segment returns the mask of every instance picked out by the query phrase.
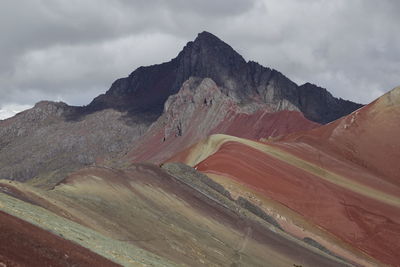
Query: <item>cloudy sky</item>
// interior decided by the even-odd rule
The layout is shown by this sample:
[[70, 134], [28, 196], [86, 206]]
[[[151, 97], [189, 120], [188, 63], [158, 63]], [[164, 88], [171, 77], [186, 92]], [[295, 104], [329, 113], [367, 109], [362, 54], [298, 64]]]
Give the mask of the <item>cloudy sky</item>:
[[179, 0], [0, 0], [0, 94], [0, 118], [6, 117], [43, 99], [61, 101], [74, 105], [88, 104], [92, 98], [106, 91], [115, 79], [126, 76], [139, 66], [160, 63], [175, 57], [185, 44], [196, 37], [197, 33], [206, 30], [213, 33], [228, 43], [248, 60], [253, 60], [280, 71], [298, 84], [308, 81], [326, 88], [336, 96], [363, 103], [367, 103], [394, 87], [400, 85], [400, 1], [394, 0]]

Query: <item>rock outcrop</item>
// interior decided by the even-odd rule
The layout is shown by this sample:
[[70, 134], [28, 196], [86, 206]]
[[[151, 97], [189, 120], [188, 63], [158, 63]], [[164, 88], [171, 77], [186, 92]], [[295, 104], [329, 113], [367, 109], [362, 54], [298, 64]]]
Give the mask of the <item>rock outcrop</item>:
[[298, 111], [284, 111], [276, 112], [267, 104], [260, 102], [250, 102], [245, 104], [236, 98], [223, 93], [226, 89], [218, 86], [211, 78], [202, 79], [193, 77], [185, 82], [177, 94], [171, 95], [165, 103], [163, 113], [157, 121], [152, 124], [147, 133], [137, 140], [128, 154], [128, 160], [137, 162], [148, 161], [158, 163], [163, 162], [182, 150], [214, 133], [223, 133], [251, 139], [256, 139], [274, 137], [294, 132], [308, 130], [320, 125], [308, 120]]

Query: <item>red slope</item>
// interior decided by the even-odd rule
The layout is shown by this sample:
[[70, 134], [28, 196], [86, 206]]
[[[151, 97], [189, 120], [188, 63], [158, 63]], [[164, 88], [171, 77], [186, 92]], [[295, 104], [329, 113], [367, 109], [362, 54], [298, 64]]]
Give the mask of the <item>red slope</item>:
[[221, 122], [211, 133], [216, 134], [221, 133], [248, 139], [258, 140], [262, 138], [275, 137], [302, 131], [310, 130], [319, 126], [317, 123], [307, 120], [301, 112], [295, 111], [283, 111], [272, 113], [266, 110], [260, 110], [252, 114], [247, 114], [243, 113], [235, 114], [231, 120]]
[[196, 166], [198, 170], [207, 173], [214, 173], [229, 177], [259, 191], [267, 197], [273, 199], [297, 212], [313, 223], [325, 229], [380, 261], [394, 265], [400, 262], [400, 255], [396, 252], [400, 251], [400, 213], [398, 207], [394, 207], [359, 194], [324, 180], [306, 171], [243, 144], [233, 142], [229, 142], [222, 145], [218, 151]]
[[0, 211], [0, 266], [38, 266], [42, 267], [49, 266], [120, 266], [94, 253], [89, 250], [46, 231], [15, 217]]
[[[400, 212], [398, 200], [400, 196], [400, 126], [400, 88], [396, 88], [369, 105], [345, 117], [334, 122], [309, 131], [291, 134], [275, 142], [267, 142], [268, 146], [280, 150], [284, 154], [293, 156], [318, 168], [314, 171], [260, 151], [239, 142], [228, 142], [217, 148], [216, 152], [197, 165], [197, 169], [207, 174], [216, 174], [236, 180], [250, 188], [259, 191], [268, 198], [276, 201], [303, 215], [305, 219], [327, 230], [354, 247], [383, 262], [395, 266], [400, 266]], [[174, 156], [170, 161], [179, 161], [186, 162], [191, 153], [197, 153], [193, 147]], [[326, 179], [328, 172], [341, 177], [349, 184], [344, 186]], [[394, 198], [394, 202], [386, 201]]]
[[[334, 155], [338, 155], [372, 172], [378, 176], [383, 180], [397, 186], [400, 186], [400, 113], [400, 88], [399, 86], [370, 104], [347, 116], [334, 122], [304, 133], [289, 135], [283, 141], [291, 144], [291, 146], [302, 146], [305, 144]], [[292, 151], [289, 145], [288, 149]], [[298, 148], [296, 150], [301, 153]]]

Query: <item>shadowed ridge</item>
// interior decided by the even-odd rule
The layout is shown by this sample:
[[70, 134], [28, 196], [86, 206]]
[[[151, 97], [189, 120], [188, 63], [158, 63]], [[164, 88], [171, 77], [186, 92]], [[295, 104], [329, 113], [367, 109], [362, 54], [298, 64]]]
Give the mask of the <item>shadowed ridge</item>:
[[305, 115], [306, 113], [307, 118], [313, 121], [317, 121], [324, 124], [328, 123], [348, 114], [364, 105], [356, 103], [354, 102], [333, 97], [331, 93], [324, 88], [319, 87], [316, 85], [310, 83], [306, 83], [298, 87], [299, 93], [299, 98], [301, 110]]
[[161, 115], [164, 103], [170, 95], [177, 93], [184, 82], [191, 77], [220, 77], [215, 81], [220, 84], [224, 84], [226, 82], [221, 78], [229, 76], [228, 70], [233, 67], [245, 66], [246, 62], [236, 51], [217, 37], [208, 32], [203, 32], [198, 34], [197, 38], [193, 41], [187, 43], [177, 57], [168, 62], [144, 67], [140, 67], [133, 72], [127, 77], [116, 80], [105, 94], [100, 95], [93, 100], [84, 110], [85, 113], [89, 113], [107, 108], [113, 108], [122, 111], [128, 111], [132, 113], [138, 113], [147, 112]]
[[138, 68], [127, 77], [116, 80], [105, 94], [99, 95], [87, 106], [80, 111], [83, 115], [104, 109], [111, 108], [121, 111], [126, 111], [130, 114], [153, 114], [153, 119], [162, 114], [163, 106], [168, 97], [178, 92], [183, 83], [191, 77], [210, 78], [215, 81], [218, 86], [224, 88], [224, 93], [244, 103], [255, 102], [267, 103], [274, 111], [289, 110], [295, 110], [302, 111], [307, 119], [320, 123], [326, 123], [341, 117], [361, 106], [352, 102], [335, 98], [326, 90], [311, 84], [307, 84], [299, 87], [280, 72], [260, 65], [252, 61], [248, 62], [230, 46], [211, 33], [204, 31], [199, 33], [195, 40], [187, 43], [177, 57], [165, 63]]

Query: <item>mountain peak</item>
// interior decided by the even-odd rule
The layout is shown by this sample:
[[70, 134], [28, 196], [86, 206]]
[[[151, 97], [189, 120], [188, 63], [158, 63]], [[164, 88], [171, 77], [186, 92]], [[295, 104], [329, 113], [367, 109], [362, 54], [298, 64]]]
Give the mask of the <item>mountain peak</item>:
[[127, 111], [132, 114], [141, 113], [150, 113], [157, 117], [163, 112], [165, 103], [169, 96], [178, 93], [183, 83], [191, 77], [210, 78], [221, 88], [222, 93], [243, 104], [255, 102], [265, 104], [275, 111], [286, 110], [298, 110], [303, 112], [307, 118], [320, 123], [326, 123], [347, 114], [355, 109], [359, 108], [359, 105], [337, 99], [321, 88], [310, 84], [299, 87], [282, 74], [278, 72], [246, 60], [229, 45], [210, 32], [204, 31], [198, 34], [194, 41], [188, 42], [184, 48], [177, 57], [166, 63], [138, 68], [127, 77], [117, 80], [107, 93], [96, 98], [86, 107], [86, 113], [108, 108], [112, 108], [123, 111]]
[[216, 39], [222, 42], [222, 40], [221, 40], [215, 35], [207, 31], [203, 31], [199, 33], [198, 34], [196, 39]]
[[[188, 54], [200, 55], [201, 57], [205, 57], [205, 60], [211, 61], [207, 63], [212, 63], [214, 64], [222, 61], [226, 61], [228, 57], [230, 61], [234, 61], [238, 64], [242, 64], [246, 63], [242, 56], [238, 53], [229, 45], [223, 41], [215, 35], [207, 31], [203, 31], [198, 34], [194, 41], [188, 43], [182, 53], [187, 55]], [[217, 61], [219, 62], [212, 62]]]
[[205, 43], [217, 45], [228, 45], [220, 39], [215, 35], [209, 32], [205, 31], [199, 33], [194, 41], [194, 43]]

